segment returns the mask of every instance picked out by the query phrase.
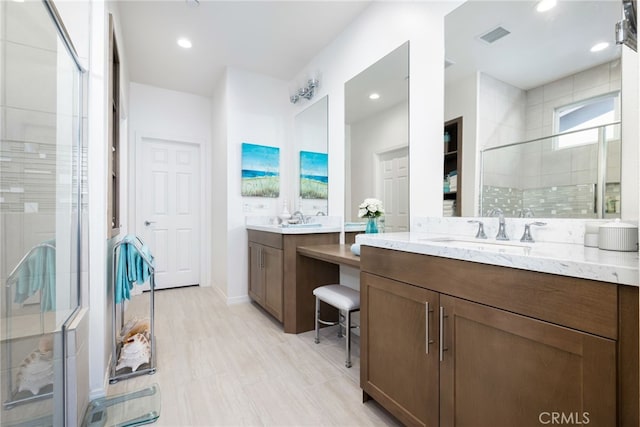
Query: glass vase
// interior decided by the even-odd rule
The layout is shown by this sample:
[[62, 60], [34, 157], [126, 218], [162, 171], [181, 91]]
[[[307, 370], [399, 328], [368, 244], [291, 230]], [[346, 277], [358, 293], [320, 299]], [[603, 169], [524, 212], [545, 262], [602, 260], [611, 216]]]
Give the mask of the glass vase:
[[369, 217], [366, 226], [365, 233], [370, 234], [374, 233], [378, 233], [378, 223], [377, 218], [373, 217]]

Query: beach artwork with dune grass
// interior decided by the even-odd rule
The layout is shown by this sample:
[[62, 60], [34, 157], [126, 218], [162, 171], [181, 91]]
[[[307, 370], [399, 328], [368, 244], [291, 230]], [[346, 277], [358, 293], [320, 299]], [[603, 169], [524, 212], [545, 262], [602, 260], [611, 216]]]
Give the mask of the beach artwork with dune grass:
[[327, 153], [312, 152], [306, 151], [300, 151], [300, 197], [304, 199], [328, 199], [328, 157]]
[[270, 197], [275, 198], [279, 197], [280, 184], [279, 167], [280, 160], [279, 155], [280, 148], [276, 147], [265, 146], [247, 143], [242, 143], [242, 162], [241, 195], [249, 197]]

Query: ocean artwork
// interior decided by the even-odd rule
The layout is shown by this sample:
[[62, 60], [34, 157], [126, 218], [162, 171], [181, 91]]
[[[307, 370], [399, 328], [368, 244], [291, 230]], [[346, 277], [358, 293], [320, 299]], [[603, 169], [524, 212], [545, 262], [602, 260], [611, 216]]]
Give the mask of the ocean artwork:
[[241, 189], [241, 195], [251, 197], [271, 197], [275, 198], [279, 197], [280, 182], [279, 169], [279, 148], [252, 144], [248, 143], [242, 143], [242, 166]]
[[300, 151], [300, 197], [304, 199], [328, 199], [328, 157], [327, 153], [310, 152], [306, 151]]

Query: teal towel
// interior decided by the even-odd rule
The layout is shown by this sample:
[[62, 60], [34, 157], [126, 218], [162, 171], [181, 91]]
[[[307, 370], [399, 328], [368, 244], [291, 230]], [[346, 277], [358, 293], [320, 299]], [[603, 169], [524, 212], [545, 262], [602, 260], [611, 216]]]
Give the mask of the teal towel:
[[56, 263], [55, 244], [55, 240], [51, 240], [44, 243], [52, 246], [39, 246], [35, 248], [23, 262], [18, 273], [16, 284], [15, 302], [21, 304], [27, 299], [39, 291], [41, 292], [41, 311], [54, 311], [56, 294], [55, 292], [56, 284], [56, 274], [55, 267]]
[[141, 246], [141, 250], [147, 258], [151, 261], [152, 265], [150, 267], [138, 251], [134, 244], [135, 236], [128, 235], [123, 238], [123, 242], [120, 246], [119, 253], [117, 260], [117, 266], [115, 282], [115, 304], [119, 303], [126, 299], [130, 299], [130, 291], [135, 283], [142, 284], [148, 280], [151, 274], [151, 268], [154, 264], [154, 260], [149, 248], [145, 245]]

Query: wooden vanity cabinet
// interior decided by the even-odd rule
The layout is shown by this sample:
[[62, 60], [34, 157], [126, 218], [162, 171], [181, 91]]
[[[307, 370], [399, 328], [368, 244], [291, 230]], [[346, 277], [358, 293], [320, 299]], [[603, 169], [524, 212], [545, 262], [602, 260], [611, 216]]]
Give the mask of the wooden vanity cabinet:
[[[339, 267], [322, 261], [300, 256], [297, 252], [298, 246], [306, 246], [339, 243], [339, 233], [284, 234], [257, 230], [248, 230], [248, 280], [249, 286], [248, 293], [250, 298], [283, 324], [284, 333], [299, 333], [312, 330], [314, 326], [315, 299], [312, 293], [316, 286], [339, 282]], [[335, 315], [329, 306], [322, 306], [322, 312], [328, 320]]]
[[437, 343], [435, 339], [437, 332], [435, 312], [438, 306], [438, 294], [423, 288], [409, 285], [373, 275], [363, 273], [360, 281], [367, 286], [361, 286], [361, 302], [366, 301], [366, 310], [361, 310], [361, 380], [364, 390], [372, 397], [381, 403], [406, 425], [438, 425], [438, 374]]
[[539, 426], [552, 419], [552, 412], [559, 412], [572, 420], [572, 425], [581, 423], [602, 426], [616, 426], [616, 348], [615, 341], [457, 298], [441, 295], [440, 305], [443, 309], [443, 357], [440, 366], [440, 426]]
[[283, 253], [282, 249], [253, 242], [249, 242], [249, 296], [271, 314], [279, 321], [283, 322]]
[[605, 426], [638, 424], [638, 288], [606, 283], [363, 246], [361, 260], [361, 383], [365, 399], [374, 398], [406, 425], [445, 426], [537, 426], [551, 422], [552, 417], [564, 417], [565, 423]]

